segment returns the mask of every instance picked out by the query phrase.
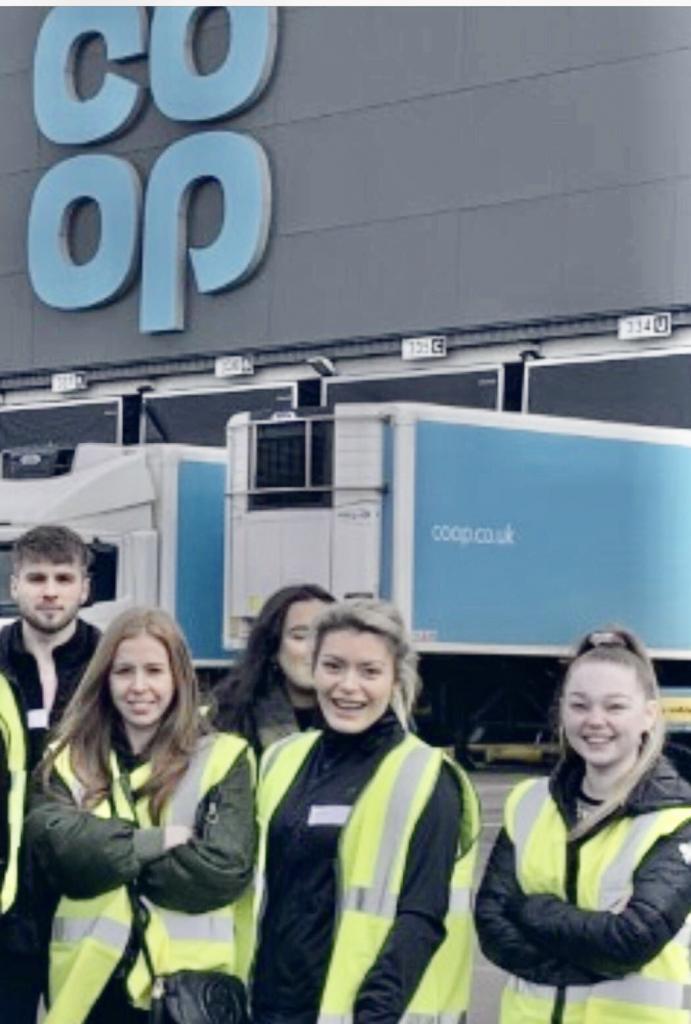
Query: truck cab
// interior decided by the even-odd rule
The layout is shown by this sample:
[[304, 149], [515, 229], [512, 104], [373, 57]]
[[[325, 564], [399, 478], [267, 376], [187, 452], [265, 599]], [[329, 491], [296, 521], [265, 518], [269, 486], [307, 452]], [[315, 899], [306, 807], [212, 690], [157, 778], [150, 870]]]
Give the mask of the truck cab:
[[177, 618], [186, 633], [196, 663], [201, 666], [226, 665], [229, 659], [221, 644], [222, 623], [224, 450], [180, 445], [125, 446], [106, 444], [79, 444], [70, 457], [46, 457], [45, 451], [4, 453], [0, 495], [0, 615], [7, 621], [16, 613], [9, 593], [10, 553], [14, 538], [39, 523], [59, 523], [75, 529], [90, 545], [94, 556], [91, 597], [83, 617], [103, 627], [122, 609], [137, 604], [162, 606]]

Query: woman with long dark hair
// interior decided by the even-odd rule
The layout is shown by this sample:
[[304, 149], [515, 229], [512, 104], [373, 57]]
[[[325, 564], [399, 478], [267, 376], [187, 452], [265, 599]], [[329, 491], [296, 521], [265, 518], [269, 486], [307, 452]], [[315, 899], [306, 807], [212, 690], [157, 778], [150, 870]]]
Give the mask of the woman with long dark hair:
[[197, 681], [184, 638], [174, 621], [163, 611], [143, 608], [125, 611], [106, 630], [49, 748], [25, 826], [33, 853], [58, 897], [51, 935], [48, 1024], [135, 1024], [146, 1021], [152, 996], [152, 969], [157, 976], [187, 969], [242, 975], [244, 967], [236, 902], [250, 883], [254, 853], [253, 757], [244, 739], [211, 732], [199, 704]]
[[274, 741], [317, 724], [319, 717], [310, 664], [307, 639], [310, 626], [317, 614], [334, 601], [333, 596], [317, 584], [301, 584], [282, 588], [267, 599], [252, 628], [239, 667], [213, 692], [218, 707], [216, 722], [219, 728], [245, 736], [258, 754]]
[[691, 905], [691, 789], [662, 754], [665, 733], [654, 667], [641, 642], [630, 632], [619, 628], [593, 631], [580, 642], [567, 671], [559, 704], [559, 725], [564, 755], [550, 778], [521, 782], [507, 798], [503, 827], [492, 853], [475, 903], [478, 936], [485, 955], [510, 974], [501, 1003], [501, 1024], [554, 1024], [588, 1022], [607, 1024], [689, 1024]]

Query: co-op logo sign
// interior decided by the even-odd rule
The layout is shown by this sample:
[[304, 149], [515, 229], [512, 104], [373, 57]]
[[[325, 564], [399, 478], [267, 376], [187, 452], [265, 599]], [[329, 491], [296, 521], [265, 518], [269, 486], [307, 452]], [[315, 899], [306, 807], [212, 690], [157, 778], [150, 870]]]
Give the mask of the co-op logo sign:
[[[96, 307], [115, 299], [128, 287], [141, 263], [140, 329], [143, 333], [184, 329], [185, 271], [188, 253], [197, 290], [209, 294], [241, 283], [257, 268], [266, 246], [270, 216], [270, 173], [266, 154], [255, 139], [235, 131], [205, 129], [174, 142], [157, 157], [144, 188], [133, 165], [123, 157], [100, 153], [74, 155], [50, 168], [36, 187], [29, 216], [28, 241], [29, 272], [34, 291], [46, 304], [65, 311]], [[42, 133], [55, 144], [81, 146], [102, 142], [126, 131], [145, 100], [145, 89], [110, 69], [96, 95], [80, 99], [75, 84], [75, 62], [86, 37], [102, 36], [110, 63], [148, 55], [151, 98], [163, 116], [180, 123], [208, 122], [240, 112], [256, 101], [270, 77], [276, 46], [276, 10], [267, 8], [226, 8], [230, 21], [230, 44], [224, 62], [210, 74], [199, 74], [193, 59], [194, 36], [203, 7], [156, 7], [150, 27], [144, 8], [131, 7], [61, 7], [47, 14], [36, 44], [34, 68], [34, 104], [36, 121]], [[204, 247], [187, 246], [187, 205], [193, 186], [208, 178], [219, 182], [224, 197], [224, 218], [214, 242]], [[97, 204], [100, 215], [100, 238], [97, 250], [89, 261], [78, 265], [70, 256], [69, 234], [75, 208], [89, 200]]]

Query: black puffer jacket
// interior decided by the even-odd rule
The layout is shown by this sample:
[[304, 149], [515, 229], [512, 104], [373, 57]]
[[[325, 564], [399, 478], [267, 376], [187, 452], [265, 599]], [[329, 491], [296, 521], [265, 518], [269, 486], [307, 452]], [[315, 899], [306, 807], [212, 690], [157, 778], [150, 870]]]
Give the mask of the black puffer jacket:
[[[479, 941], [485, 955], [500, 967], [531, 982], [558, 987], [589, 984], [635, 972], [656, 956], [680, 929], [691, 910], [691, 820], [672, 834], [658, 840], [633, 873], [631, 897], [622, 912], [584, 910], [554, 895], [525, 895], [518, 884], [514, 846], [504, 829], [500, 832], [491, 855], [477, 896], [475, 916]], [[614, 817], [635, 816], [669, 808], [691, 806], [691, 785], [684, 781], [666, 759], [661, 757], [632, 793], [625, 807]], [[567, 761], [552, 777], [549, 790], [569, 828], [576, 821], [576, 799], [582, 779], [582, 767]], [[594, 832], [566, 845], [567, 874], [572, 880], [566, 890], [575, 892], [579, 850]], [[595, 825], [594, 831], [607, 828], [615, 817]]]

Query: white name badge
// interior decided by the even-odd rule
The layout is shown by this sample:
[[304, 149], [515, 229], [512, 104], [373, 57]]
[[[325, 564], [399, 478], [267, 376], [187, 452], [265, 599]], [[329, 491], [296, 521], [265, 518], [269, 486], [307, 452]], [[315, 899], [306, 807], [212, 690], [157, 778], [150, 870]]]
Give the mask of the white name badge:
[[350, 805], [312, 805], [309, 812], [308, 823], [309, 826], [343, 826], [347, 821], [352, 808]]
[[37, 729], [43, 729], [48, 728], [49, 721], [48, 712], [45, 708], [41, 708], [37, 709], [28, 710], [27, 719], [28, 730]]

